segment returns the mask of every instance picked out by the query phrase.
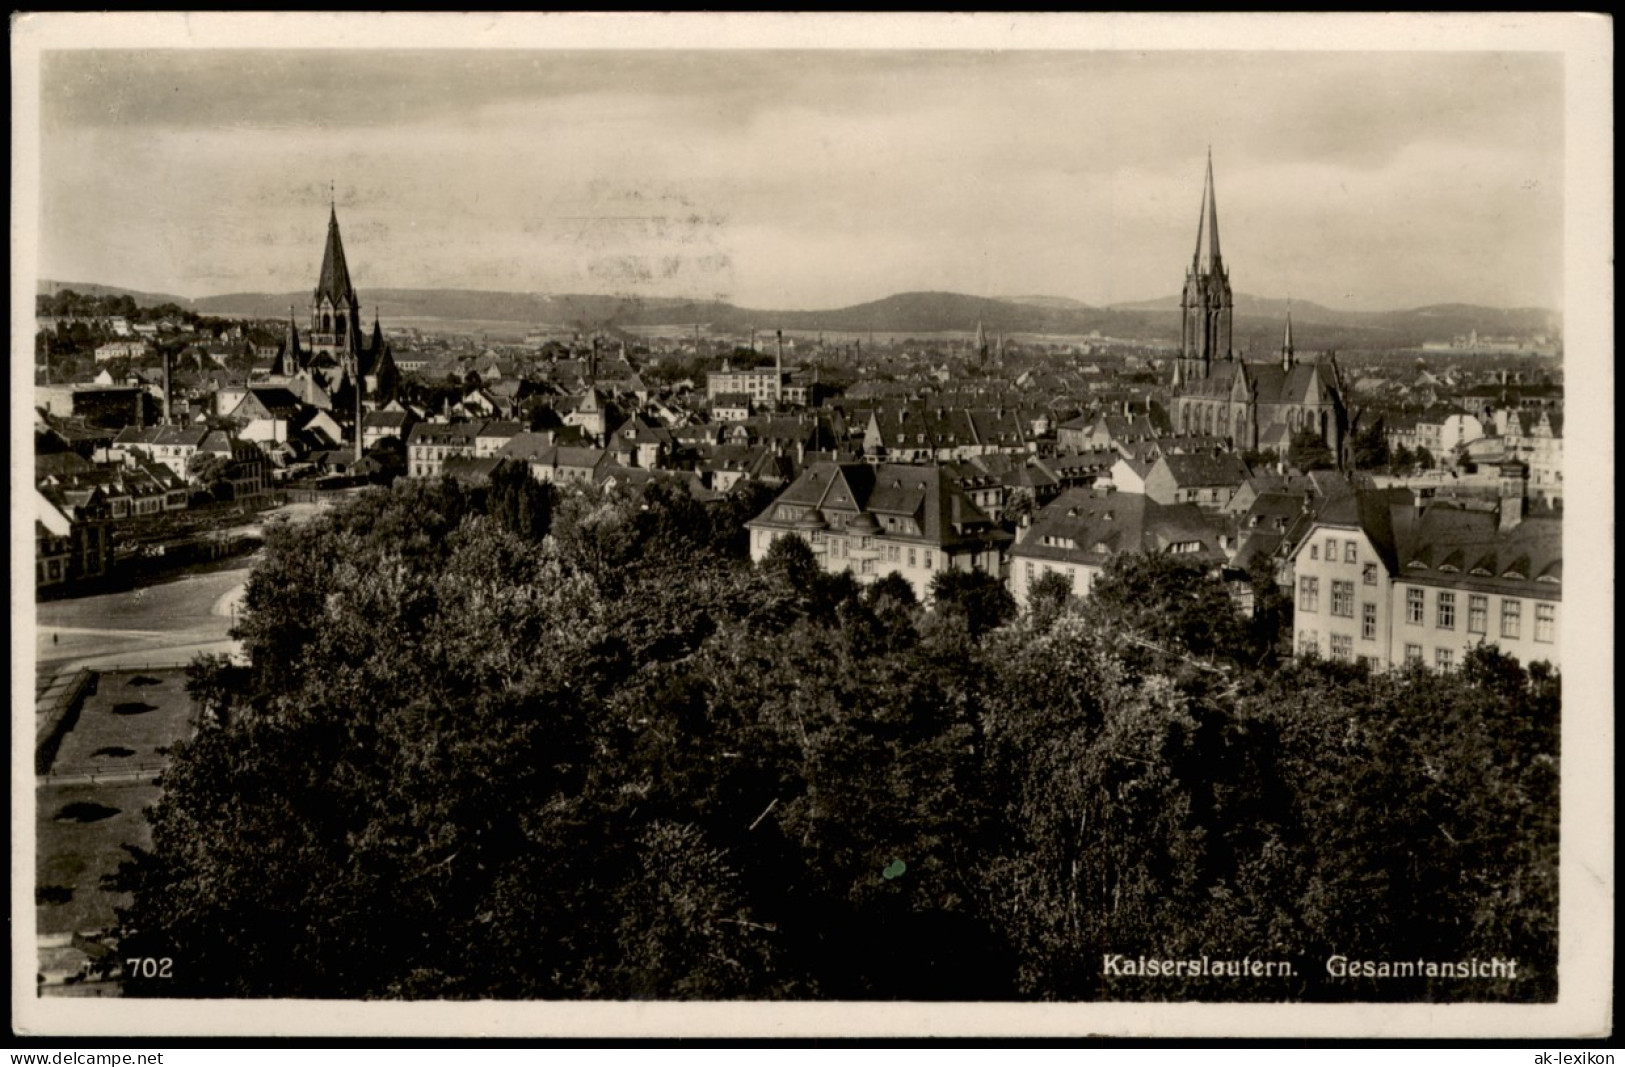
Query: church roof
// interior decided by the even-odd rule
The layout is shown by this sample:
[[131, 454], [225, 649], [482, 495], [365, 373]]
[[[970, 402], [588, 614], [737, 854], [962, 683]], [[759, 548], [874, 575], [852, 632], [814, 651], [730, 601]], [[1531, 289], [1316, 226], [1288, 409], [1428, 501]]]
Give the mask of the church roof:
[[335, 305], [348, 305], [356, 303], [357, 298], [351, 282], [334, 207], [330, 217], [329, 227], [320, 275], [314, 296], [317, 301], [326, 299]]

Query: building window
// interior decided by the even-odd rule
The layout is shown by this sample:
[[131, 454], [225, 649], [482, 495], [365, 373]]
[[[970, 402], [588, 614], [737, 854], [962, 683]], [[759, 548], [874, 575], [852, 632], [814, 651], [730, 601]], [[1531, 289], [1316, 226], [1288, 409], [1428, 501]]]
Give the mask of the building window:
[[1375, 640], [1377, 629], [1377, 604], [1365, 601], [1362, 605], [1362, 628], [1361, 635], [1363, 640]]
[[1300, 577], [1299, 600], [1298, 609], [1305, 612], [1313, 612], [1318, 611], [1318, 577]]
[[1310, 545], [1310, 556], [1312, 560], [1319, 560], [1319, 545]]
[[1424, 622], [1425, 612], [1425, 591], [1420, 589], [1408, 589], [1406, 595], [1407, 623], [1419, 625]]
[[1332, 658], [1344, 661], [1351, 660], [1353, 653], [1353, 640], [1350, 635], [1342, 634], [1332, 634], [1329, 639]]
[[1034, 579], [1034, 564], [1030, 562], [1025, 564], [1025, 574], [1026, 580], [1029, 585], [1033, 583]]
[[1507, 639], [1519, 639], [1521, 635], [1521, 601], [1510, 599], [1503, 599], [1501, 617], [1501, 637]]
[[1300, 631], [1299, 642], [1299, 654], [1318, 653], [1318, 632], [1311, 630]]
[[1344, 581], [1332, 580], [1331, 585], [1332, 594], [1331, 613], [1335, 616], [1352, 618], [1354, 601], [1354, 583], [1350, 581]]
[[1410, 664], [1422, 663], [1423, 653], [1422, 647], [1418, 644], [1406, 644], [1404, 655], [1405, 663]]
[[913, 547], [908, 548], [908, 554], [907, 565], [912, 568], [917, 566], [917, 550]]
[[1370, 586], [1377, 586], [1377, 568], [1375, 563], [1366, 563], [1362, 569], [1363, 584]]
[[1438, 648], [1435, 652], [1435, 665], [1439, 671], [1447, 672], [1451, 670], [1453, 665], [1453, 654], [1452, 650], [1445, 648]]
[[930, 550], [924, 551], [924, 567], [928, 570], [932, 569], [934, 565], [933, 554]]
[[1469, 595], [1469, 613], [1467, 627], [1469, 633], [1483, 634], [1487, 633], [1487, 611], [1488, 597], [1483, 595]]
[[1537, 642], [1550, 643], [1554, 641], [1555, 633], [1555, 621], [1556, 609], [1554, 604], [1548, 603], [1537, 603], [1535, 611], [1535, 629], [1534, 638]]
[[1442, 591], [1437, 596], [1436, 626], [1441, 629], [1455, 629], [1455, 593]]
[[1326, 538], [1325, 559], [1329, 562], [1335, 562], [1337, 559], [1337, 542], [1335, 538]]
[[1356, 562], [1358, 557], [1357, 543], [1354, 541], [1346, 541], [1344, 545], [1344, 560], [1351, 563]]

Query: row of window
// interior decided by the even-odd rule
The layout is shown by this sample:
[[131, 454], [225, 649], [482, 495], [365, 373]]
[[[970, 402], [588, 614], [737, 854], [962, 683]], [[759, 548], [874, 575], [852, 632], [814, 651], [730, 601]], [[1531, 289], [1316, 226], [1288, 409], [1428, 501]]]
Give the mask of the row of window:
[[[1504, 639], [1522, 639], [1523, 602], [1512, 598], [1502, 598], [1500, 615], [1500, 636]], [[1489, 600], [1487, 595], [1468, 594], [1466, 632], [1479, 634], [1488, 634]], [[1457, 596], [1455, 592], [1442, 590], [1437, 593], [1435, 607], [1435, 628], [1453, 631], [1457, 624]], [[1534, 640], [1548, 644], [1555, 639], [1556, 605], [1548, 602], [1535, 604]], [[1417, 588], [1407, 589], [1406, 604], [1406, 623], [1413, 625], [1424, 625], [1426, 621], [1426, 590]]]
[[[876, 549], [875, 539], [871, 537], [848, 538], [827, 536], [823, 531], [814, 531], [812, 539], [813, 544], [828, 543], [831, 558], [845, 558], [852, 552]], [[922, 550], [909, 545], [906, 549], [906, 566], [911, 567], [920, 567], [922, 559], [924, 568], [929, 570], [934, 568], [935, 555], [932, 550]], [[877, 545], [882, 558], [888, 562], [905, 563], [905, 547], [893, 544], [883, 544]]]
[[[1517, 599], [1503, 598], [1501, 602], [1500, 635], [1503, 639], [1522, 639], [1523, 603]], [[1330, 614], [1335, 617], [1353, 618], [1354, 614], [1354, 585], [1352, 581], [1332, 580]], [[1489, 599], [1487, 595], [1469, 594], [1466, 632], [1488, 635]], [[1457, 626], [1457, 593], [1441, 590], [1436, 597], [1434, 624], [1437, 629], [1454, 630]], [[1536, 603], [1534, 640], [1548, 644], [1555, 640], [1556, 605], [1551, 603]], [[1319, 577], [1302, 575], [1299, 580], [1298, 611], [1306, 613], [1319, 612]], [[1411, 587], [1406, 592], [1406, 622], [1411, 625], [1426, 625], [1426, 590]], [[1376, 605], [1367, 601], [1362, 607], [1362, 637], [1374, 639], [1376, 635]]]
[[[1067, 575], [1075, 591], [1079, 584], [1080, 573], [1087, 573], [1086, 588], [1092, 590], [1099, 573], [1094, 571], [1082, 572], [1074, 568], [1063, 568], [1058, 571], [1046, 564], [1043, 568], [1043, 574], [1060, 573]], [[1031, 562], [1025, 562], [1025, 576], [1026, 582], [1029, 587], [1036, 581], [1035, 564]]]
[[[1372, 667], [1379, 661], [1374, 657], [1363, 655], [1355, 656], [1353, 639], [1350, 635], [1332, 634], [1329, 638], [1329, 658], [1346, 662], [1357, 660], [1362, 666]], [[1301, 654], [1318, 653], [1320, 648], [1318, 631], [1304, 630], [1299, 632], [1298, 650]], [[1454, 650], [1447, 648], [1435, 648], [1434, 667], [1441, 671], [1451, 671], [1455, 665]], [[1405, 644], [1404, 660], [1405, 664], [1419, 664], [1424, 662], [1423, 647], [1418, 644]]]
[[[1434, 666], [1441, 671], [1450, 671], [1454, 665], [1454, 654], [1452, 648], [1435, 648]], [[1421, 645], [1407, 643], [1405, 647], [1404, 660], [1406, 664], [1420, 664], [1424, 662], [1424, 653]]]
[[[1351, 563], [1358, 562], [1358, 543], [1353, 540], [1341, 541], [1342, 548], [1341, 561]], [[1328, 562], [1340, 562], [1339, 543], [1338, 538], [1328, 537], [1325, 541], [1325, 552], [1324, 559]], [[1321, 546], [1317, 544], [1310, 544], [1310, 559], [1321, 560]], [[1375, 565], [1368, 565], [1368, 584], [1375, 584]]]

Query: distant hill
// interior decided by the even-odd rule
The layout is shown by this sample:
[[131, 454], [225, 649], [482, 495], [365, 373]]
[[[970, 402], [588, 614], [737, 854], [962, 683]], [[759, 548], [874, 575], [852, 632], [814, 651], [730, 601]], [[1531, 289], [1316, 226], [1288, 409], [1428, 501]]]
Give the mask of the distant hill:
[[998, 298], [1008, 302], [1025, 305], [1065, 309], [1084, 310], [1091, 309], [1091, 305], [1071, 298], [1035, 295], [1011, 296]]
[[[979, 320], [990, 334], [1100, 335], [1119, 339], [1168, 343], [1178, 337], [1177, 296], [1100, 308], [1062, 297], [1032, 296], [994, 299], [947, 292], [909, 292], [839, 309], [789, 311], [742, 308], [731, 303], [673, 298], [443, 289], [380, 289], [363, 291], [363, 312], [369, 319], [376, 309], [384, 320], [441, 320], [454, 328], [460, 321], [580, 329], [697, 325], [712, 332], [785, 329], [899, 333], [971, 332]], [[1538, 308], [1499, 309], [1454, 303], [1380, 312], [1340, 311], [1307, 301], [1290, 301], [1297, 345], [1303, 350], [1412, 348], [1476, 331], [1485, 335], [1525, 335], [1556, 332], [1562, 323], [1558, 313]], [[70, 287], [82, 293], [128, 294], [143, 306], [171, 302], [203, 314], [281, 319], [292, 304], [301, 320], [307, 310], [310, 292], [229, 294], [195, 300], [83, 283], [41, 282], [41, 292]], [[1288, 301], [1237, 293], [1234, 338], [1236, 350], [1261, 355], [1279, 348]]]
[[155, 306], [171, 303], [183, 308], [193, 308], [194, 302], [189, 298], [159, 293], [150, 293], [93, 283], [63, 282], [40, 280], [36, 290], [43, 295], [54, 295], [65, 290], [71, 290], [83, 296], [130, 296], [139, 306]]

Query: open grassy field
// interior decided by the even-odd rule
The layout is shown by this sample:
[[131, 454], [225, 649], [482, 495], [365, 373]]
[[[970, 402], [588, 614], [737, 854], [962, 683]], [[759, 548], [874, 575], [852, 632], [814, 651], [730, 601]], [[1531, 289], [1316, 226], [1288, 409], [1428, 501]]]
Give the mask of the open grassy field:
[[143, 672], [106, 672], [99, 675], [96, 692], [87, 697], [72, 730], [65, 736], [49, 773], [54, 776], [110, 773], [157, 766], [165, 762], [164, 750], [177, 740], [189, 736], [193, 728], [191, 701], [185, 693], [185, 678], [180, 670]]
[[142, 811], [157, 801], [161, 789], [149, 781], [90, 785], [40, 786], [36, 788], [36, 904], [37, 934], [103, 930], [115, 922], [114, 904], [125, 902], [103, 887], [102, 878], [115, 872], [125, 854], [123, 845], [150, 846], [150, 832]]

